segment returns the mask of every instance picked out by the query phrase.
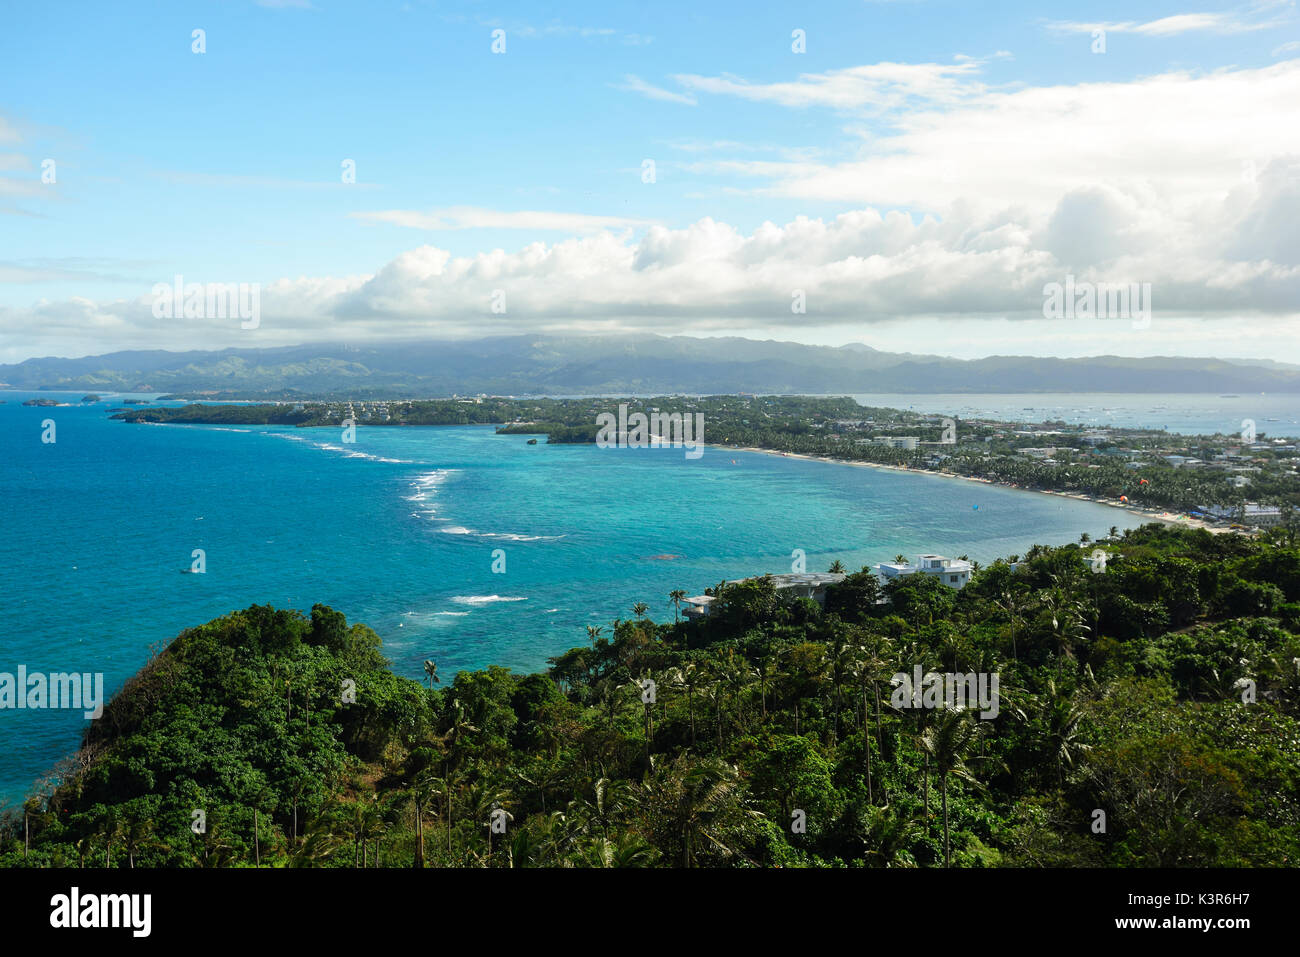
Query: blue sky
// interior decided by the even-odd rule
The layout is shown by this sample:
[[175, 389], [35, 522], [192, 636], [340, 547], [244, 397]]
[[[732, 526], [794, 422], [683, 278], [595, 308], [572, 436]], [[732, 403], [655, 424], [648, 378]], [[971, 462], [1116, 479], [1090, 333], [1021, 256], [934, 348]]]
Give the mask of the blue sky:
[[[711, 335], [727, 333], [952, 354], [1150, 352], [1256, 355], [1299, 361], [1300, 257], [1284, 231], [1297, 204], [1300, 151], [1293, 108], [1300, 37], [1294, 4], [982, 4], [920, 0], [804, 4], [571, 3], [540, 13], [523, 3], [230, 3], [18, 4], [7, 10], [0, 60], [0, 362], [36, 355], [253, 344], [237, 324], [158, 328], [147, 313], [151, 286], [181, 273], [188, 281], [261, 283], [265, 316], [257, 343], [525, 331], [641, 331]], [[1153, 283], [1159, 324], [1142, 337], [1117, 335], [1117, 325], [1047, 327], [1035, 312], [1042, 280], [1065, 275]], [[494, 288], [518, 291], [505, 317], [480, 307]], [[1225, 240], [1172, 253], [1171, 239], [1205, 231]], [[807, 289], [807, 314], [788, 309], [793, 289]], [[356, 161], [356, 183], [341, 183], [341, 162]], [[191, 52], [193, 29], [205, 30], [206, 53]], [[806, 53], [792, 52], [792, 30], [806, 32]], [[506, 53], [492, 53], [493, 30], [505, 30]], [[1106, 53], [1093, 53], [1095, 28], [1106, 29]], [[54, 159], [55, 183], [40, 182], [44, 159]], [[1020, 174], [999, 150], [1013, 151], [1027, 166]], [[643, 182], [643, 161], [654, 160], [655, 182]], [[1079, 112], [1078, 132], [1059, 118]]]

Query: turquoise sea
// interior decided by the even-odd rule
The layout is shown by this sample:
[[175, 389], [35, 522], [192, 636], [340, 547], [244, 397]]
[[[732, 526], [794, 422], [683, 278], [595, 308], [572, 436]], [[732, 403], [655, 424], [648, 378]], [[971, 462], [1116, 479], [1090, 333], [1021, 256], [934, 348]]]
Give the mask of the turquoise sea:
[[1000, 420], [1033, 423], [1056, 420], [1085, 425], [1159, 429], [1178, 434], [1239, 434], [1244, 419], [1255, 421], [1257, 432], [1272, 437], [1300, 437], [1300, 395], [1290, 393], [1223, 395], [1207, 394], [1033, 393], [1029, 394], [877, 394], [853, 396], [860, 404], [961, 417], [987, 417]]
[[[533, 671], [550, 656], [586, 641], [585, 626], [630, 616], [633, 603], [643, 599], [659, 621], [673, 616], [667, 592], [679, 587], [694, 595], [724, 578], [790, 570], [792, 550], [804, 549], [810, 571], [839, 559], [851, 568], [925, 550], [985, 560], [1134, 523], [1128, 513], [1100, 505], [952, 479], [709, 448], [699, 460], [687, 460], [680, 449], [599, 449], [593, 446], [528, 446], [526, 436], [496, 436], [491, 427], [365, 428], [349, 446], [336, 429], [132, 425], [107, 419], [124, 395], [81, 406], [81, 395], [39, 394], [76, 404], [52, 409], [21, 406], [33, 393], [0, 393], [0, 567], [6, 584], [0, 596], [0, 672], [103, 672], [111, 692], [183, 628], [257, 602], [304, 609], [322, 601], [377, 629], [396, 672], [420, 679], [424, 658], [435, 657], [444, 676], [493, 663]], [[80, 712], [0, 710], [0, 806], [19, 800], [36, 779], [76, 747], [84, 722]], [[206, 574], [184, 574], [195, 548], [206, 553]], [[55, 422], [56, 442], [41, 443], [43, 420]], [[505, 573], [493, 573], [494, 550], [504, 551]]]

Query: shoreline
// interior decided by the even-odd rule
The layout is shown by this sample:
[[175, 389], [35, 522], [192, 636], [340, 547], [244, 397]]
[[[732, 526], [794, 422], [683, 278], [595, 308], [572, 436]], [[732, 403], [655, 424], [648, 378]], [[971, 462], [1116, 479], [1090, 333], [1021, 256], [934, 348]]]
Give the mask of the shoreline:
[[981, 477], [902, 466], [845, 459], [827, 456], [785, 452], [757, 447], [714, 446], [719, 449], [727, 449], [841, 465], [871, 468], [911, 474], [919, 474], [979, 483], [1019, 491], [1070, 498], [1120, 510], [1147, 520], [1175, 526], [1204, 529], [1212, 534], [1225, 534], [1234, 530], [1212, 526], [1203, 520], [1180, 514], [1121, 503], [1112, 499], [1098, 498], [1082, 493], [1030, 488], [1008, 484]]

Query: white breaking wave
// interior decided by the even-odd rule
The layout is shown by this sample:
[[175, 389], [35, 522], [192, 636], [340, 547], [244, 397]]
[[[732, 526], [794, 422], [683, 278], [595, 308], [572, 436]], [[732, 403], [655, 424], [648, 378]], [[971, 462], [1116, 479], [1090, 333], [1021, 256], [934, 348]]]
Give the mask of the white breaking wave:
[[437, 510], [432, 504], [426, 504], [430, 498], [436, 494], [439, 487], [444, 484], [451, 475], [460, 470], [454, 469], [440, 469], [422, 474], [409, 484], [413, 491], [411, 495], [405, 496], [406, 500], [423, 506], [420, 511], [411, 513], [413, 516], [431, 519], [436, 517]]
[[386, 457], [331, 443], [314, 441], [306, 436], [279, 432], [268, 432], [263, 434], [291, 441], [303, 442], [315, 448], [330, 452], [343, 453], [346, 457], [392, 464], [417, 464], [413, 461]]
[[451, 601], [461, 604], [477, 605], [494, 603], [499, 602], [515, 602], [528, 600], [527, 597], [515, 597], [501, 596], [494, 594], [486, 596], [455, 596], [451, 598]]
[[508, 541], [524, 542], [537, 541], [556, 541], [567, 536], [563, 535], [550, 536], [542, 535], [533, 536], [508, 533], [482, 532], [456, 525], [447, 525], [438, 530], [444, 534], [457, 535], [468, 535], [482, 538], [497, 539]]

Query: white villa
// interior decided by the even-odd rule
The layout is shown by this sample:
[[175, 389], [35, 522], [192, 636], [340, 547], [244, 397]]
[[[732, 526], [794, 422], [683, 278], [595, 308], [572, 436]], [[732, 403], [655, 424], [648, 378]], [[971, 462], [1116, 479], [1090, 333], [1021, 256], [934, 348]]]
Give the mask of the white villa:
[[[932, 575], [951, 588], [959, 590], [968, 583], [973, 570], [972, 563], [963, 559], [951, 559], [940, 555], [927, 554], [918, 556], [915, 563], [884, 563], [876, 565], [875, 569], [882, 583], [919, 572]], [[827, 586], [844, 581], [847, 575], [827, 572], [823, 573], [800, 573], [770, 575], [778, 593], [814, 600], [824, 605]], [[682, 599], [682, 613], [689, 621], [708, 616], [717, 598], [712, 595], [699, 595]], [[754, 579], [743, 579], [723, 583], [729, 585]]]
[[909, 562], [897, 563], [881, 563], [876, 566], [876, 570], [882, 581], [886, 582], [919, 572], [935, 576], [945, 584], [955, 589], [961, 589], [969, 580], [972, 570], [971, 562], [961, 559], [952, 559], [939, 555], [928, 554], [919, 556], [915, 564]]
[[[846, 574], [828, 573], [796, 573], [771, 575], [778, 593], [788, 594], [794, 597], [809, 598], [821, 604], [825, 602], [825, 590], [828, 585], [840, 582], [846, 578]], [[694, 619], [708, 615], [716, 598], [710, 595], [701, 595], [683, 599], [683, 614], [689, 619]], [[729, 585], [751, 579], [724, 582]]]

